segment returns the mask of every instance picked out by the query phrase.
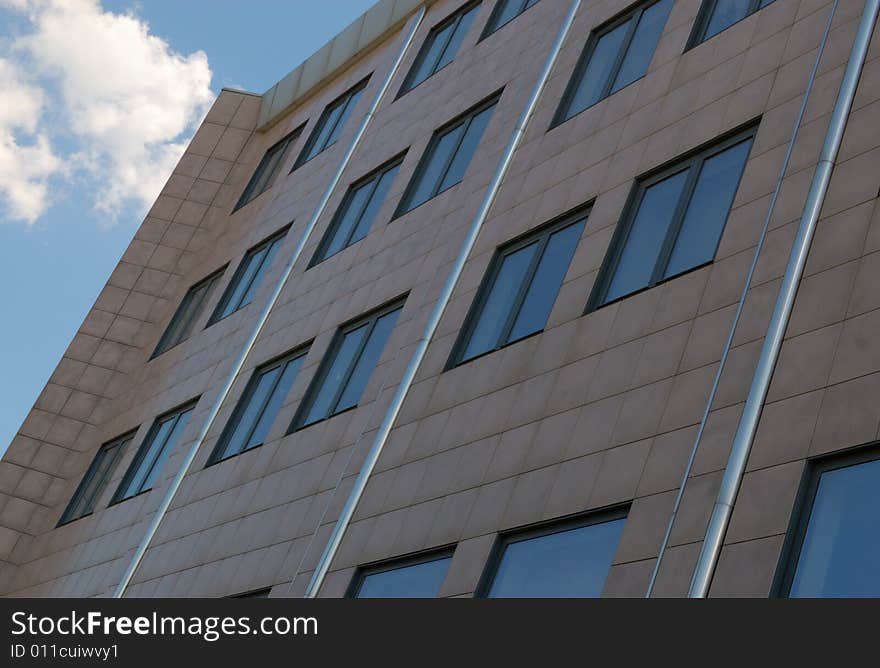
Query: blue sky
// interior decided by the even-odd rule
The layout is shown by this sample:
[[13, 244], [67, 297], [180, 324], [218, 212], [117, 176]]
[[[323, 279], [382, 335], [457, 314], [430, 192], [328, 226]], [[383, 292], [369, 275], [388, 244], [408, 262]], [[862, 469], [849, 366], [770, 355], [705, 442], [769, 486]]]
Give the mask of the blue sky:
[[374, 0], [150, 0], [139, 2], [119, 0], [0, 0], [0, 292], [4, 306], [0, 329], [0, 454], [7, 447], [137, 228], [148, 206], [211, 100], [224, 85], [262, 93], [372, 5]]

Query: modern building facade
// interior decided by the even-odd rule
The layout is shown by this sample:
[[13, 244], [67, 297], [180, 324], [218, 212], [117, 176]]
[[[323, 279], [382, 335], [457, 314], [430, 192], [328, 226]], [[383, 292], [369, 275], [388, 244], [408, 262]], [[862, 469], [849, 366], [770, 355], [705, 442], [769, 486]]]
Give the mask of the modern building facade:
[[[830, 165], [823, 150], [869, 2], [861, 0], [383, 0], [262, 96], [225, 89], [215, 102], [0, 463], [0, 593], [11, 596], [629, 596], [686, 597], [703, 548], [735, 442], [742, 442], [747, 400], [760, 382], [762, 353], [817, 174]], [[880, 595], [880, 133], [880, 42], [875, 33], [862, 66], [791, 311], [730, 514], [712, 565], [708, 596]]]

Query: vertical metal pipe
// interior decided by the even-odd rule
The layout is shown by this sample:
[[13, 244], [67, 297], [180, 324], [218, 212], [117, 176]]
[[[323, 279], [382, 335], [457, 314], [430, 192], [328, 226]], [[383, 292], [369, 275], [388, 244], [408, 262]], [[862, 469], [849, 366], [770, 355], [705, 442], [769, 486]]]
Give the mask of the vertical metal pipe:
[[798, 288], [845, 129], [880, 8], [880, 0], [866, 0], [865, 5], [826, 135], [819, 161], [813, 178], [779, 293], [728, 460], [688, 593], [689, 598], [703, 598], [707, 596], [759, 421], [760, 416], [789, 320]]
[[835, 0], [830, 10], [826, 26], [804, 94], [783, 161], [747, 275], [716, 373], [681, 481], [654, 566], [645, 597], [649, 599], [652, 595], [674, 524], [678, 514], [686, 485], [691, 473], [695, 459], [727, 361], [737, 327], [742, 314], [747, 296], [768, 231], [770, 223], [786, 172], [788, 168], [799, 131], [805, 114], [808, 101], [815, 82], [821, 58], [825, 48], [839, 1]]
[[428, 345], [436, 330], [464, 268], [466, 262], [498, 191], [559, 54], [582, 0], [573, 0], [535, 86], [517, 123], [485, 194], [442, 289], [377, 433], [337, 520], [305, 593], [305, 598], [315, 598], [318, 593], [379, 457], [427, 350]]
[[427, 9], [423, 5], [414, 16], [401, 48], [354, 137], [303, 232], [292, 254], [288, 259], [270, 296], [262, 309], [246, 342], [227, 377], [222, 389], [209, 410], [197, 437], [185, 454], [180, 467], [164, 496], [113, 595], [114, 598], [121, 598], [136, 571], [206, 436], [218, 414], [256, 341], [279, 298], [319, 219], [350, 161], [413, 40]]

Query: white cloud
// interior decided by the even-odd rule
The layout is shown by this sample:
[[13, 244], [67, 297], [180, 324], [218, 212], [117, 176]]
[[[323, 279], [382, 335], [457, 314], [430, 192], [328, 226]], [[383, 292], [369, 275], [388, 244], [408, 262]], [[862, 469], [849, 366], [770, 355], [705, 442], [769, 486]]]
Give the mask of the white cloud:
[[[95, 208], [112, 219], [130, 202], [144, 208], [155, 198], [182, 153], [191, 132], [214, 98], [210, 89], [211, 71], [204, 51], [184, 56], [172, 51], [168, 43], [150, 33], [148, 24], [135, 15], [121, 15], [103, 11], [96, 0], [0, 0], [0, 4], [26, 12], [30, 31], [12, 40], [7, 55], [8, 77], [20, 84], [11, 90], [27, 102], [28, 110], [5, 116], [0, 96], [0, 138], [6, 128], [13, 142], [0, 144], [0, 189], [15, 217], [31, 222], [47, 205], [46, 178], [63, 173], [78, 183], [84, 182], [93, 193]], [[41, 170], [31, 174], [9, 174], [5, 164], [17, 165], [25, 150], [39, 152]], [[15, 132], [30, 132], [36, 139], [32, 148], [15, 141]], [[61, 157], [64, 167], [53, 161], [49, 141], [66, 148]]]

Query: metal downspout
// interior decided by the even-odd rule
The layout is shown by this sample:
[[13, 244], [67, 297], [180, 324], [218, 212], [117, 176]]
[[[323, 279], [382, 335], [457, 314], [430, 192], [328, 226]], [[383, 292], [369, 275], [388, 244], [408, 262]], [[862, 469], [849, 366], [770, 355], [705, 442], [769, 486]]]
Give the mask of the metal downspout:
[[707, 596], [759, 421], [764, 401], [771, 381], [816, 227], [849, 116], [880, 8], [880, 0], [866, 0], [865, 5], [826, 135], [819, 161], [806, 200], [802, 216], [752, 382], [734, 440], [719, 492], [712, 513], [688, 593], [689, 598], [703, 598]]
[[428, 345], [437, 328], [466, 262], [510, 164], [572, 24], [582, 0], [574, 0], [564, 20], [545, 64], [498, 165], [439, 296], [371, 446], [316, 567], [305, 593], [305, 598], [315, 598], [318, 593], [379, 457], [427, 350]]
[[181, 466], [165, 494], [113, 595], [114, 598], [121, 598], [140, 564], [150, 544], [207, 434], [218, 414], [289, 278], [295, 265], [303, 251], [309, 238], [340, 180], [409, 48], [426, 11], [424, 4], [411, 20], [411, 25], [397, 56], [344, 156], [341, 161], [283, 270], [271, 294], [259, 315], [251, 333], [230, 372], [218, 396], [212, 405], [197, 437], [186, 453]]
[[738, 324], [742, 314], [748, 293], [769, 228], [784, 178], [788, 168], [796, 141], [806, 110], [808, 101], [815, 82], [821, 58], [825, 48], [839, 1], [835, 0], [830, 10], [827, 23], [793, 129], [767, 212], [731, 326], [698, 429], [682, 478], [646, 592], [645, 598], [651, 598], [675, 521], [679, 512], [685, 488], [690, 476], [702, 438], [729, 354]]

